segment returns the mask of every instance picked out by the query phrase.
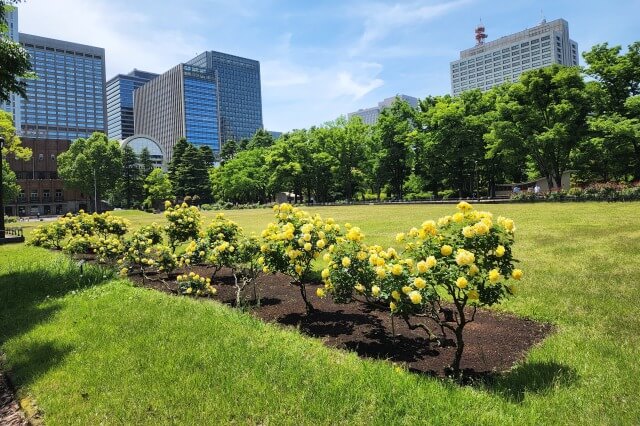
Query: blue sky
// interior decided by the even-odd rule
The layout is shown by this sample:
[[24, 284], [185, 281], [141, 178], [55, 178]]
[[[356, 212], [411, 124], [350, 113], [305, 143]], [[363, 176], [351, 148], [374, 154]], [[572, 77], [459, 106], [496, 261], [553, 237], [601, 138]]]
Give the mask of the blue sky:
[[447, 0], [373, 1], [356, 0], [329, 1], [285, 0], [184, 0], [180, 2], [156, 0], [28, 0], [20, 6], [20, 31], [27, 33], [104, 47], [106, 51], [107, 79], [135, 68], [161, 73], [205, 50], [215, 50], [259, 60], [261, 64], [264, 125], [269, 130], [287, 131], [319, 124], [360, 108], [375, 106], [381, 99], [403, 93], [421, 98], [449, 93], [449, 62], [458, 58], [459, 51], [474, 46], [474, 29], [481, 18], [490, 40], [539, 24], [543, 14], [549, 20], [564, 18], [569, 22], [571, 38], [578, 42], [581, 53], [599, 42], [625, 46], [640, 39], [640, 0], [617, 1]]

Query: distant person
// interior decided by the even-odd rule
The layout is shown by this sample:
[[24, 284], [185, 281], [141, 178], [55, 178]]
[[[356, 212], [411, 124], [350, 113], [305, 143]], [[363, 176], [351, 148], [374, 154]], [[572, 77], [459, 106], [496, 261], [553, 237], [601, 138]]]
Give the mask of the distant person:
[[534, 188], [534, 194], [537, 195], [538, 195], [540, 191], [540, 187], [537, 183]]

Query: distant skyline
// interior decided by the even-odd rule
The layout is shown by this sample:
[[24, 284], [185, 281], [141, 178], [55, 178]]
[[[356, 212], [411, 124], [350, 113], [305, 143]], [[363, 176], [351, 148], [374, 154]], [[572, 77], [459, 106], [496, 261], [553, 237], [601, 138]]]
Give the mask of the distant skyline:
[[285, 131], [317, 125], [362, 108], [374, 107], [382, 99], [401, 93], [420, 98], [450, 93], [449, 63], [459, 57], [459, 52], [475, 45], [474, 29], [482, 19], [489, 41], [539, 24], [544, 14], [548, 21], [560, 18], [569, 21], [570, 37], [578, 43], [581, 54], [599, 42], [625, 46], [640, 39], [637, 18], [640, 14], [640, 0], [600, 2], [550, 1], [519, 0], [500, 2], [487, 0], [403, 1], [332, 0], [311, 3], [288, 0], [185, 0], [180, 3], [155, 0], [27, 0], [19, 5], [19, 27], [21, 32], [106, 48], [107, 79], [135, 68], [160, 73], [209, 49], [258, 60], [261, 64], [264, 126], [267, 130]]

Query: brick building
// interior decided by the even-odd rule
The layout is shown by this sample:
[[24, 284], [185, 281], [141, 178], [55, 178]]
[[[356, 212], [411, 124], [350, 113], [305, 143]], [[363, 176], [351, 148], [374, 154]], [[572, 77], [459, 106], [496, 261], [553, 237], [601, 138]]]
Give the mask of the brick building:
[[21, 188], [18, 197], [5, 205], [5, 214], [12, 216], [27, 216], [64, 214], [68, 212], [75, 212], [81, 209], [87, 210], [90, 205], [89, 197], [77, 191], [65, 189], [62, 180], [58, 177], [57, 168], [57, 156], [68, 149], [71, 142], [67, 140], [35, 139], [22, 137], [22, 146], [32, 149], [32, 158], [28, 161], [17, 159], [11, 154], [6, 157], [12, 170], [16, 173], [17, 182]]

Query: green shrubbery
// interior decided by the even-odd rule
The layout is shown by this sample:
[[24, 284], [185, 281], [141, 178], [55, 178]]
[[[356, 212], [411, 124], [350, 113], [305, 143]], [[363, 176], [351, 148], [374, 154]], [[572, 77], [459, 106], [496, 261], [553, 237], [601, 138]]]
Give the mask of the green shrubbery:
[[606, 201], [610, 202], [619, 201], [635, 201], [640, 200], [640, 184], [632, 184], [630, 185], [612, 182], [592, 184], [583, 188], [575, 187], [568, 190], [556, 190], [548, 192], [536, 194], [532, 192], [521, 192], [511, 196], [511, 200], [522, 201]]

